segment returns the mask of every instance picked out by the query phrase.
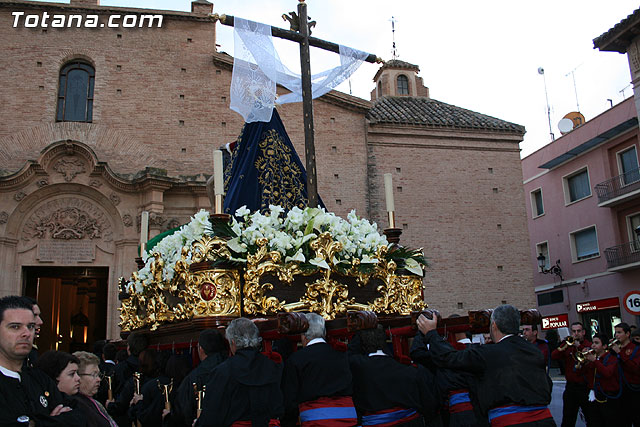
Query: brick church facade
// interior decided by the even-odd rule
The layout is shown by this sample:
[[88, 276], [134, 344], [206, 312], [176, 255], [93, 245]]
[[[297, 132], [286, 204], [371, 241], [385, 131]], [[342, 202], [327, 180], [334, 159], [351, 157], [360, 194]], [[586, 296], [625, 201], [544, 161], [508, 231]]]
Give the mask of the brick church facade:
[[[0, 6], [1, 67], [0, 152], [0, 295], [24, 293], [54, 302], [44, 310], [62, 343], [72, 327], [60, 311], [85, 314], [91, 325], [84, 340], [118, 337], [117, 281], [120, 276], [128, 277], [135, 268], [142, 210], [151, 211], [150, 237], [185, 222], [198, 210], [211, 208], [205, 184], [213, 171], [212, 150], [237, 138], [243, 119], [228, 107], [233, 57], [216, 51], [216, 23], [210, 17], [214, 5], [202, 0], [193, 1], [191, 12], [156, 11], [99, 6], [82, 0], [65, 4], [2, 0]], [[403, 229], [401, 244], [423, 248], [430, 264], [424, 281], [426, 302], [446, 314], [496, 306], [505, 301], [525, 309], [535, 305], [532, 281], [519, 149], [524, 127], [431, 99], [415, 65], [396, 60], [385, 63], [375, 75], [371, 101], [334, 91], [314, 101], [318, 189], [328, 209], [345, 218], [350, 209], [386, 228], [383, 173], [393, 173], [397, 226]], [[162, 15], [162, 28], [56, 28], [42, 25], [43, 14], [60, 15], [97, 15], [102, 23], [115, 14], [142, 19], [142, 14]], [[300, 103], [277, 107], [293, 143], [304, 162], [304, 136]], [[66, 82], [76, 71], [86, 78], [91, 91], [82, 102], [89, 106], [79, 119]], [[16, 26], [15, 10], [24, 12]]]

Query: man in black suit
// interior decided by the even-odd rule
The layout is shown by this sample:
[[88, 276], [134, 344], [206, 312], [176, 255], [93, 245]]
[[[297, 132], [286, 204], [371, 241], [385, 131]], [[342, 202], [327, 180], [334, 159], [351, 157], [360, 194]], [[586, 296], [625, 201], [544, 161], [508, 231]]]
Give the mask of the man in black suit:
[[395, 426], [418, 427], [424, 426], [424, 419], [428, 420], [434, 417], [440, 402], [435, 393], [435, 384], [433, 375], [423, 366], [405, 366], [384, 352], [386, 336], [380, 324], [377, 328], [358, 331], [349, 344], [348, 352], [353, 381], [353, 398], [362, 426], [385, 424], [391, 423]]
[[519, 336], [520, 314], [516, 308], [510, 305], [501, 305], [493, 311], [490, 324], [491, 339], [496, 344], [473, 347], [458, 352], [437, 333], [436, 318], [430, 319], [422, 315], [418, 319], [418, 326], [433, 356], [434, 363], [439, 367], [470, 372], [477, 378], [477, 400], [480, 412], [488, 417], [492, 426], [556, 426], [547, 405], [551, 402], [552, 382], [546, 372], [546, 364], [542, 353]]
[[202, 413], [195, 423], [196, 426], [217, 427], [237, 426], [248, 427], [272, 427], [278, 425], [277, 419], [283, 411], [280, 385], [283, 367], [259, 352], [261, 340], [257, 326], [247, 318], [239, 318], [232, 321], [226, 329], [226, 337], [233, 355], [214, 369], [206, 386]]
[[347, 354], [333, 349], [324, 339], [326, 334], [324, 320], [321, 316], [311, 313], [306, 315], [309, 325], [308, 330], [300, 337], [304, 347], [291, 355], [285, 364], [282, 382], [282, 387], [285, 405], [285, 417], [282, 421], [283, 427], [296, 424], [298, 413], [302, 427], [307, 425], [322, 426], [334, 426], [337, 421], [343, 426], [357, 426], [357, 415], [352, 399], [352, 379]]

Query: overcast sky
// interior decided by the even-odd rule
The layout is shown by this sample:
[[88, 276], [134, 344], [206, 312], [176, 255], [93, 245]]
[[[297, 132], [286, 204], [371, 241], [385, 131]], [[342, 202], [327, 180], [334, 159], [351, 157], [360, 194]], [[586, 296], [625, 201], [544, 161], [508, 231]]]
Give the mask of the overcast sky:
[[[376, 54], [386, 60], [392, 57], [391, 17], [396, 18], [395, 36], [398, 58], [417, 65], [432, 98], [525, 126], [527, 131], [521, 146], [523, 157], [550, 142], [550, 135], [543, 78], [537, 70], [544, 67], [551, 114], [552, 131], [559, 137], [557, 124], [566, 113], [580, 109], [588, 121], [608, 109], [611, 101], [614, 105], [632, 95], [629, 67], [626, 55], [593, 49], [593, 39], [605, 32], [639, 7], [637, 1], [619, 0], [608, 2], [589, 0], [576, 1], [543, 0], [528, 2], [510, 0], [464, 1], [400, 0], [307, 0], [309, 16], [318, 22], [312, 34], [317, 37]], [[214, 13], [238, 16], [289, 29], [281, 14], [296, 10], [298, 0], [214, 0]], [[101, 0], [101, 5], [109, 5], [190, 11], [190, 0]], [[374, 86], [372, 79], [379, 65], [365, 64], [350, 78], [352, 95], [368, 99]], [[312, 72], [315, 73], [339, 64], [339, 56], [312, 48]], [[297, 44], [281, 40], [275, 46], [286, 65], [292, 70], [299, 66]], [[218, 24], [218, 49], [233, 55], [233, 29]], [[350, 86], [346, 81], [337, 89], [349, 94]]]

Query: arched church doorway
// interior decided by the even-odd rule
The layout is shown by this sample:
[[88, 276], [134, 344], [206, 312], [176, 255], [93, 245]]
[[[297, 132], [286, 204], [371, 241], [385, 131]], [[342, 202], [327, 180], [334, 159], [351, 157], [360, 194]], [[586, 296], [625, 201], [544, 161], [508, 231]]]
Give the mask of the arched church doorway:
[[81, 350], [92, 351], [94, 341], [106, 339], [107, 321], [107, 304], [109, 267], [23, 267], [24, 294], [36, 299], [41, 310], [44, 323], [36, 343], [40, 353], [49, 350], [59, 350], [69, 352]]

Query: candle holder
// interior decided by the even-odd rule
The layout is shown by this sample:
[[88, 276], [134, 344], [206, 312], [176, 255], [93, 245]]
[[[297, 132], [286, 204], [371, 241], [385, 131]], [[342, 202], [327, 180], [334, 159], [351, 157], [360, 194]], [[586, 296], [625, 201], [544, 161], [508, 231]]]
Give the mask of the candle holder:
[[140, 394], [141, 378], [142, 374], [138, 372], [134, 372], [136, 373], [133, 373], [134, 386], [134, 390], [135, 394]]
[[158, 388], [159, 388], [163, 396], [164, 402], [164, 409], [169, 410], [171, 410], [171, 404], [170, 406], [169, 396], [172, 391], [173, 387], [173, 380], [172, 378], [169, 384], [162, 384], [159, 379], [157, 382]]
[[399, 245], [400, 237], [402, 233], [402, 229], [398, 228], [392, 227], [390, 228], [384, 229], [383, 233], [387, 237], [387, 241], [392, 244]]
[[108, 400], [113, 400], [112, 380], [112, 376], [110, 375], [106, 375], [105, 377], [107, 381], [107, 390]]
[[391, 229], [395, 229], [395, 212], [393, 211], [388, 211], [388, 215], [389, 227]]
[[196, 383], [193, 383], [193, 387], [196, 403], [196, 418], [199, 418], [201, 414], [202, 410], [202, 406], [205, 395], [206, 389], [206, 385], [203, 385], [201, 390], [199, 390]]

